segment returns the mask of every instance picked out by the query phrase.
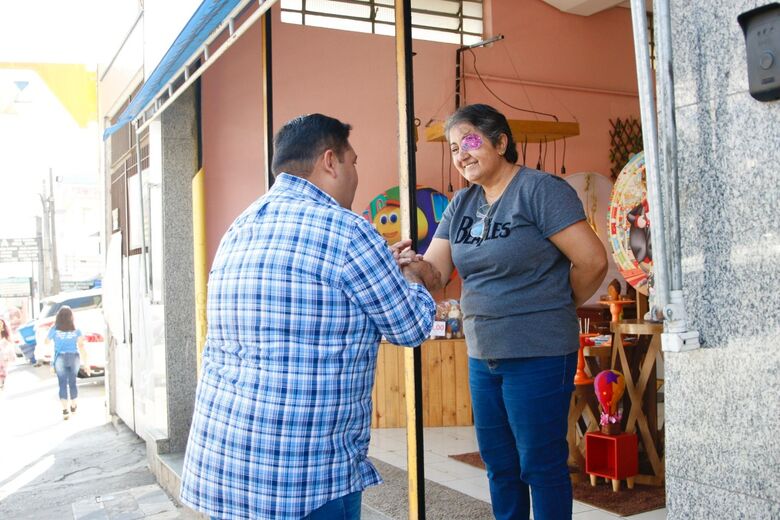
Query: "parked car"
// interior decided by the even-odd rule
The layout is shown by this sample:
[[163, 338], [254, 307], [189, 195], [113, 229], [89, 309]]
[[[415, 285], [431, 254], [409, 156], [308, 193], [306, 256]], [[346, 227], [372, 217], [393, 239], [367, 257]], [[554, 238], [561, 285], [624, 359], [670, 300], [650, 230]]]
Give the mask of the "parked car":
[[[61, 307], [67, 305], [72, 309], [76, 328], [82, 331], [85, 337], [85, 353], [93, 375], [103, 375], [105, 370], [105, 362], [104, 339], [105, 323], [102, 311], [102, 289], [91, 289], [90, 290], [66, 292], [46, 298], [42, 303], [42, 307], [35, 329], [35, 337], [36, 345], [35, 356], [38, 361], [51, 362], [53, 351], [53, 344], [47, 344], [46, 340], [50, 329], [54, 324], [57, 313]], [[84, 377], [84, 372], [80, 371], [79, 376]]]
[[17, 330], [18, 336], [22, 341], [20, 348], [25, 358], [29, 361], [33, 363], [36, 361], [34, 356], [36, 344], [35, 331], [37, 320], [31, 320]]

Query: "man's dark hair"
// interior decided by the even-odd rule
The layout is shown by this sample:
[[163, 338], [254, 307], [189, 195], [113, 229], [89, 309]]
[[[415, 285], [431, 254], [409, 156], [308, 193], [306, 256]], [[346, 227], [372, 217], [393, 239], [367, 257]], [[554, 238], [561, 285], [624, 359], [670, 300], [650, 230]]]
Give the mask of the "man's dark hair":
[[445, 135], [449, 135], [450, 129], [457, 124], [464, 122], [473, 126], [489, 139], [494, 147], [498, 145], [501, 134], [506, 134], [508, 138], [507, 147], [504, 156], [507, 161], [513, 164], [517, 162], [518, 156], [516, 145], [506, 117], [501, 113], [491, 106], [484, 104], [471, 104], [460, 108], [447, 119], [445, 126]]
[[57, 313], [54, 326], [55, 330], [64, 331], [62, 332], [75, 330], [73, 313], [69, 306], [62, 306]]
[[348, 140], [351, 126], [336, 119], [320, 114], [309, 114], [300, 116], [286, 123], [274, 136], [274, 151], [272, 167], [272, 172], [275, 177], [282, 173], [287, 173], [306, 178], [311, 172], [318, 157], [328, 149], [333, 149], [338, 159], [342, 161], [349, 146]]

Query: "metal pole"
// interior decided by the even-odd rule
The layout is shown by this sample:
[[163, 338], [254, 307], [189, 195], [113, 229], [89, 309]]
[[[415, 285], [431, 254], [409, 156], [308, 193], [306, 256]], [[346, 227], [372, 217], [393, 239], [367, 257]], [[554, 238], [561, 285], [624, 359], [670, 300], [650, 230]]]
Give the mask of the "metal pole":
[[679, 184], [677, 158], [677, 150], [673, 64], [673, 55], [671, 39], [671, 26], [669, 4], [669, 0], [655, 0], [655, 8], [658, 29], [657, 50], [660, 90], [660, 105], [663, 118], [663, 152], [667, 183], [668, 195], [667, 201], [671, 204], [671, 214], [668, 224], [670, 248], [671, 290], [682, 290], [681, 251], [681, 243], [679, 201]]
[[46, 187], [46, 181], [42, 179], [42, 192], [39, 194], [42, 206], [42, 216], [41, 220], [43, 225], [42, 255], [41, 268], [42, 272], [41, 281], [41, 299], [46, 296], [50, 296], [51, 281], [50, 264], [51, 266], [50, 246], [51, 242], [50, 237], [50, 225], [48, 191]]
[[271, 167], [273, 158], [273, 110], [272, 43], [272, 18], [270, 10], [263, 15], [261, 22], [262, 44], [262, 74], [264, 106], [263, 116], [264, 130], [264, 148], [266, 160], [265, 187], [266, 192], [270, 189], [274, 182], [274, 178]]
[[[37, 292], [37, 300], [39, 305], [45, 295], [44, 290], [45, 268], [44, 259], [45, 259], [43, 247], [42, 222], [43, 218], [35, 216], [36, 224], [36, 235], [38, 242], [38, 269]], [[45, 218], [45, 206], [44, 208], [44, 216]]]
[[145, 232], [145, 215], [143, 198], [144, 194], [141, 159], [141, 144], [137, 121], [133, 125], [135, 133], [135, 143], [136, 165], [139, 190], [139, 198], [140, 220], [142, 249], [141, 253], [143, 262], [144, 288], [144, 295], [148, 296], [150, 292], [149, 272], [150, 270], [148, 266], [149, 254], [147, 247]]
[[647, 187], [647, 196], [650, 208], [653, 249], [653, 273], [655, 297], [655, 303], [650, 310], [651, 316], [658, 320], [662, 320], [662, 310], [670, 301], [667, 268], [667, 256], [665, 239], [660, 177], [658, 167], [658, 161], [656, 109], [653, 87], [653, 75], [650, 61], [645, 0], [631, 0], [631, 6], [638, 85], [643, 132], [644, 152]]
[[[400, 0], [395, 2], [396, 51], [399, 139], [399, 187], [401, 210], [402, 238], [411, 238], [413, 249], [417, 249], [416, 164], [415, 159], [412, 45], [411, 30], [411, 0]], [[413, 520], [425, 519], [424, 455], [423, 450], [423, 435], [421, 346], [404, 350], [404, 366], [406, 397], [407, 437], [407, 465], [409, 508], [408, 519]]]
[[53, 295], [60, 292], [60, 276], [58, 264], [58, 259], [56, 243], [56, 228], [55, 224], [56, 220], [56, 216], [53, 187], [53, 175], [52, 168], [49, 168], [49, 210], [50, 224], [51, 258], [52, 280], [51, 290]]

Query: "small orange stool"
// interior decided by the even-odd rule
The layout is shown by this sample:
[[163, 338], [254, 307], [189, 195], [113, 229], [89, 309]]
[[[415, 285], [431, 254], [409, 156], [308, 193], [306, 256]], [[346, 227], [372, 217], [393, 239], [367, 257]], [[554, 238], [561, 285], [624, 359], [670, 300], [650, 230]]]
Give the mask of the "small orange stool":
[[628, 489], [634, 489], [634, 477], [638, 472], [638, 440], [635, 433], [624, 433], [616, 435], [608, 435], [597, 432], [588, 432], [585, 437], [586, 455], [586, 471], [590, 476], [591, 485], [595, 486], [597, 477], [611, 479], [614, 493], [620, 490], [620, 480], [626, 479]]

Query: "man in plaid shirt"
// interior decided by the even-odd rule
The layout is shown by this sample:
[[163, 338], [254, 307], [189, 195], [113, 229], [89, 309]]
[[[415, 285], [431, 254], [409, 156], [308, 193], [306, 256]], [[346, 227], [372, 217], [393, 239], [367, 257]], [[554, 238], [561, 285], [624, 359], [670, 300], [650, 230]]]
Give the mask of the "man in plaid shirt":
[[214, 518], [247, 519], [359, 519], [361, 491], [382, 481], [367, 457], [370, 436], [371, 394], [380, 337], [400, 345], [418, 346], [431, 331], [435, 305], [423, 282], [434, 282], [432, 267], [424, 261], [397, 260], [371, 224], [350, 210], [358, 182], [355, 153], [348, 140], [351, 126], [315, 113], [289, 121], [275, 136], [273, 170], [276, 180], [272, 190], [249, 206], [233, 223], [220, 243], [210, 274], [208, 297], [208, 332], [192, 425], [184, 463], [181, 491], [182, 502]]

